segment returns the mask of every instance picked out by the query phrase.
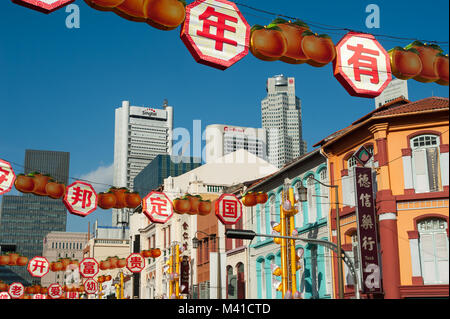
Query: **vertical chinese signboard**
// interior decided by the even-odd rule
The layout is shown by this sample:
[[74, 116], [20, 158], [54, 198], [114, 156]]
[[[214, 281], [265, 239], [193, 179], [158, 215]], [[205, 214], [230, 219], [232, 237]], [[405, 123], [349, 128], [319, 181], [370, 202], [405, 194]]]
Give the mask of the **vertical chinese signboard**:
[[379, 260], [377, 230], [376, 214], [373, 195], [373, 181], [371, 168], [359, 167], [354, 168], [356, 199], [356, 211], [358, 226], [358, 232], [360, 256], [360, 260], [362, 272], [362, 293], [382, 293], [381, 282], [381, 272]]
[[180, 293], [183, 294], [189, 294], [189, 280], [190, 268], [189, 257], [185, 256], [183, 256], [181, 261], [180, 278], [180, 286], [181, 290]]

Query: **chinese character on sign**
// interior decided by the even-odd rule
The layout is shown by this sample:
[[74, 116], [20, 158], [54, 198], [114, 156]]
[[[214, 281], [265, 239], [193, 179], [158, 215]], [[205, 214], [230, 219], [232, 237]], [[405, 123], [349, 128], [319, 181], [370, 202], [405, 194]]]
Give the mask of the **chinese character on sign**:
[[370, 215], [364, 215], [362, 216], [361, 227], [366, 230], [370, 228], [371, 230], [373, 226], [373, 224], [372, 219]]
[[10, 191], [15, 180], [15, 175], [13, 170], [9, 162], [4, 161], [0, 159], [0, 195], [4, 194]]
[[83, 209], [91, 205], [91, 199], [93, 194], [92, 191], [86, 189], [82, 189], [79, 187], [74, 187], [74, 192], [72, 197], [71, 198], [71, 205], [75, 205], [80, 202]]
[[66, 293], [66, 298], [69, 299], [78, 299], [79, 297], [79, 296], [78, 292], [73, 292], [71, 291]]
[[99, 271], [99, 265], [97, 261], [93, 258], [85, 258], [80, 262], [79, 267], [79, 271], [81, 275], [85, 278], [92, 278], [96, 276]]
[[372, 195], [368, 194], [363, 193], [363, 195], [362, 193], [360, 197], [361, 205], [361, 206], [366, 207], [370, 207], [368, 208], [372, 207], [371, 202], [371, 196]]
[[98, 290], [98, 282], [93, 279], [89, 279], [84, 283], [85, 291], [88, 294], [95, 294]]
[[250, 27], [235, 4], [226, 0], [199, 0], [192, 3], [186, 7], [186, 18], [181, 31], [181, 38], [197, 62], [223, 70], [229, 67], [241, 59], [248, 54], [249, 41], [250, 35]]
[[53, 284], [51, 284], [48, 288], [48, 296], [53, 299], [57, 299], [61, 297], [63, 293], [63, 289], [62, 288], [59, 284], [55, 283]]
[[368, 237], [364, 236], [362, 240], [363, 241], [362, 246], [365, 250], [367, 250], [372, 251], [374, 247], [375, 243], [375, 241], [371, 238], [373, 237]]
[[40, 277], [40, 278], [46, 275], [49, 271], [50, 266], [48, 260], [44, 257], [37, 256], [37, 257], [32, 258], [29, 262], [27, 268], [30, 274], [35, 277]]
[[392, 79], [390, 59], [389, 55], [383, 47], [378, 42], [373, 35], [353, 32], [350, 32], [342, 38], [336, 46], [336, 58], [333, 62], [334, 74], [337, 79], [352, 96], [373, 98], [381, 94]]
[[11, 299], [11, 297], [8, 292], [0, 292], [0, 299]]
[[127, 259], [127, 269], [134, 273], [141, 272], [143, 268], [144, 270], [145, 264], [145, 260], [141, 254], [137, 253], [132, 253], [134, 254], [130, 254]]
[[225, 217], [236, 218], [237, 214], [237, 201], [231, 200], [224, 200], [222, 201], [223, 209], [223, 216]]
[[25, 289], [23, 285], [21, 283], [15, 282], [10, 285], [8, 292], [11, 297], [11, 298], [16, 299], [21, 298], [24, 294]]
[[215, 214], [223, 224], [228, 225], [236, 224], [242, 216], [242, 204], [240, 200], [236, 196], [232, 194], [222, 194], [219, 198], [215, 203]]
[[164, 223], [168, 221], [173, 215], [173, 207], [172, 202], [164, 193], [158, 192], [152, 192], [145, 196], [142, 202], [142, 210], [145, 215], [154, 223]]
[[151, 214], [155, 214], [161, 216], [166, 216], [168, 215], [167, 208], [167, 200], [166, 200], [162, 198], [151, 198], [150, 200], [152, 209], [150, 213]]
[[353, 66], [354, 73], [354, 77], [356, 81], [361, 81], [361, 74], [364, 74], [370, 76], [370, 82], [374, 84], [378, 84], [379, 82], [377, 61], [376, 56], [379, 56], [379, 51], [373, 50], [366, 48], [361, 44], [357, 44], [356, 46], [347, 45], [347, 49], [354, 51], [354, 53], [351, 58], [347, 60], [348, 65]]
[[79, 181], [76, 181], [67, 187], [63, 202], [67, 208], [71, 213], [79, 216], [84, 217], [88, 215], [94, 211], [97, 207], [97, 203], [98, 199], [95, 191], [91, 185], [87, 183]]
[[369, 188], [371, 184], [370, 183], [369, 179], [368, 174], [359, 174], [358, 179], [357, 181], [360, 187]]
[[[227, 25], [226, 22], [229, 21], [235, 24], [238, 22], [238, 19], [232, 16], [223, 13], [217, 12], [212, 6], [208, 6], [206, 10], [199, 16], [199, 20], [203, 22], [203, 30], [198, 30], [197, 35], [212, 39], [215, 41], [215, 50], [223, 51], [224, 42], [236, 47], [238, 43], [234, 40], [225, 38], [225, 31], [228, 31], [232, 33], [236, 33], [236, 28], [232, 26]], [[214, 34], [211, 33], [211, 26], [215, 29], [216, 33]], [[215, 20], [209, 19], [213, 16]]]

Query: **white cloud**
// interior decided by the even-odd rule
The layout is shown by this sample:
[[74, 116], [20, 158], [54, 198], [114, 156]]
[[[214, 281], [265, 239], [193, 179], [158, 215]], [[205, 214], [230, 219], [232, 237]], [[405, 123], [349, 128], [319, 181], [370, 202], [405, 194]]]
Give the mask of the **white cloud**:
[[80, 179], [88, 181], [94, 188], [97, 193], [103, 192], [109, 189], [110, 185], [113, 185], [114, 163], [108, 166], [100, 166], [96, 169], [90, 172], [79, 177]]

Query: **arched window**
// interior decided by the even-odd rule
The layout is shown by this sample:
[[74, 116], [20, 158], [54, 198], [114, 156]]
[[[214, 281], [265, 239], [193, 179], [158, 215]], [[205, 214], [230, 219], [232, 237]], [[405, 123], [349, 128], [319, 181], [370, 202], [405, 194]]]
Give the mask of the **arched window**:
[[233, 267], [231, 266], [227, 266], [227, 299], [236, 299], [237, 297], [236, 277], [237, 276], [233, 275]]
[[[320, 184], [320, 195], [321, 195], [320, 199], [322, 216], [320, 217], [324, 217], [328, 216], [329, 210], [329, 201], [330, 203], [329, 196], [329, 187], [324, 186]], [[320, 171], [319, 176], [321, 182], [327, 185], [329, 184], [328, 177], [327, 169], [325, 168]]]
[[316, 222], [317, 218], [317, 207], [316, 203], [317, 199], [316, 192], [315, 186], [316, 188], [316, 182], [312, 179], [307, 179], [307, 192], [308, 212], [308, 223], [312, 223]]
[[267, 232], [266, 229], [266, 210], [265, 205], [260, 205], [260, 220], [259, 218], [260, 226], [260, 230], [262, 234], [265, 234]]
[[418, 222], [419, 240], [419, 252], [424, 284], [449, 284], [449, 261], [447, 229], [448, 225], [444, 219], [436, 218], [429, 218]]
[[441, 180], [439, 162], [439, 138], [435, 135], [422, 135], [414, 137], [410, 140], [410, 144], [412, 152], [412, 165], [414, 189], [416, 193], [430, 192], [439, 191], [441, 188]]
[[269, 207], [270, 221], [277, 221], [277, 216], [276, 201], [276, 197], [275, 195], [271, 195], [269, 199]]
[[[298, 212], [295, 216], [295, 223], [296, 227], [300, 228], [303, 227], [304, 221], [303, 203], [300, 201], [299, 200], [296, 204], [296, 208], [298, 211]], [[294, 194], [298, 199], [298, 189], [302, 182], [303, 181], [297, 181], [294, 185]]]
[[237, 279], [237, 298], [240, 299], [245, 299], [245, 281], [244, 264], [241, 262], [239, 262], [236, 267]]

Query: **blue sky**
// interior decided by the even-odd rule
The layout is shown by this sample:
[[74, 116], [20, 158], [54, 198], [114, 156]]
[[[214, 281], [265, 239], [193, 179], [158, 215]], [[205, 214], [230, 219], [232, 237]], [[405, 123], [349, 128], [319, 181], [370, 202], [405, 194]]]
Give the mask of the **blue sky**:
[[[0, 102], [2, 130], [0, 137], [0, 158], [23, 165], [25, 149], [42, 149], [71, 152], [70, 177], [84, 177], [97, 182], [112, 182], [108, 167], [113, 163], [114, 143], [114, 109], [120, 106], [122, 100], [129, 100], [132, 105], [159, 107], [166, 97], [174, 109], [174, 126], [186, 128], [191, 131], [193, 120], [202, 120], [202, 127], [216, 123], [261, 127], [260, 102], [265, 96], [265, 78], [280, 74], [296, 77], [297, 97], [302, 100], [303, 136], [311, 151], [311, 146], [329, 134], [346, 126], [375, 107], [372, 99], [351, 97], [333, 76], [331, 64], [321, 68], [304, 65], [292, 65], [281, 62], [266, 62], [256, 59], [251, 53], [229, 69], [222, 71], [196, 63], [180, 39], [178, 29], [171, 31], [160, 31], [146, 24], [128, 21], [112, 13], [95, 10], [78, 0], [74, 3], [79, 5], [81, 27], [77, 29], [66, 29], [65, 21], [68, 14], [62, 8], [49, 16], [14, 4], [10, 1], [0, 1]], [[331, 1], [239, 0], [243, 4], [279, 14], [296, 17], [312, 24], [329, 25], [379, 34], [418, 39], [448, 41], [449, 4], [448, 0], [412, 1], [349, 0], [344, 2]], [[448, 97], [448, 87], [408, 80], [409, 100], [416, 100], [433, 95]], [[85, 218], [69, 215], [67, 231], [87, 231], [87, 222], [98, 219], [100, 224], [111, 225], [110, 211], [98, 210]], [[249, 24], [268, 24], [276, 17], [241, 6], [240, 8]], [[365, 7], [373, 3], [380, 7], [380, 29], [367, 29]], [[340, 30], [329, 30], [311, 26], [313, 32], [329, 34], [336, 44], [347, 32]], [[413, 40], [395, 40], [377, 37], [386, 50], [398, 45], [405, 46]], [[16, 173], [21, 173], [24, 168], [13, 164]], [[448, 44], [440, 45], [448, 54]]]

